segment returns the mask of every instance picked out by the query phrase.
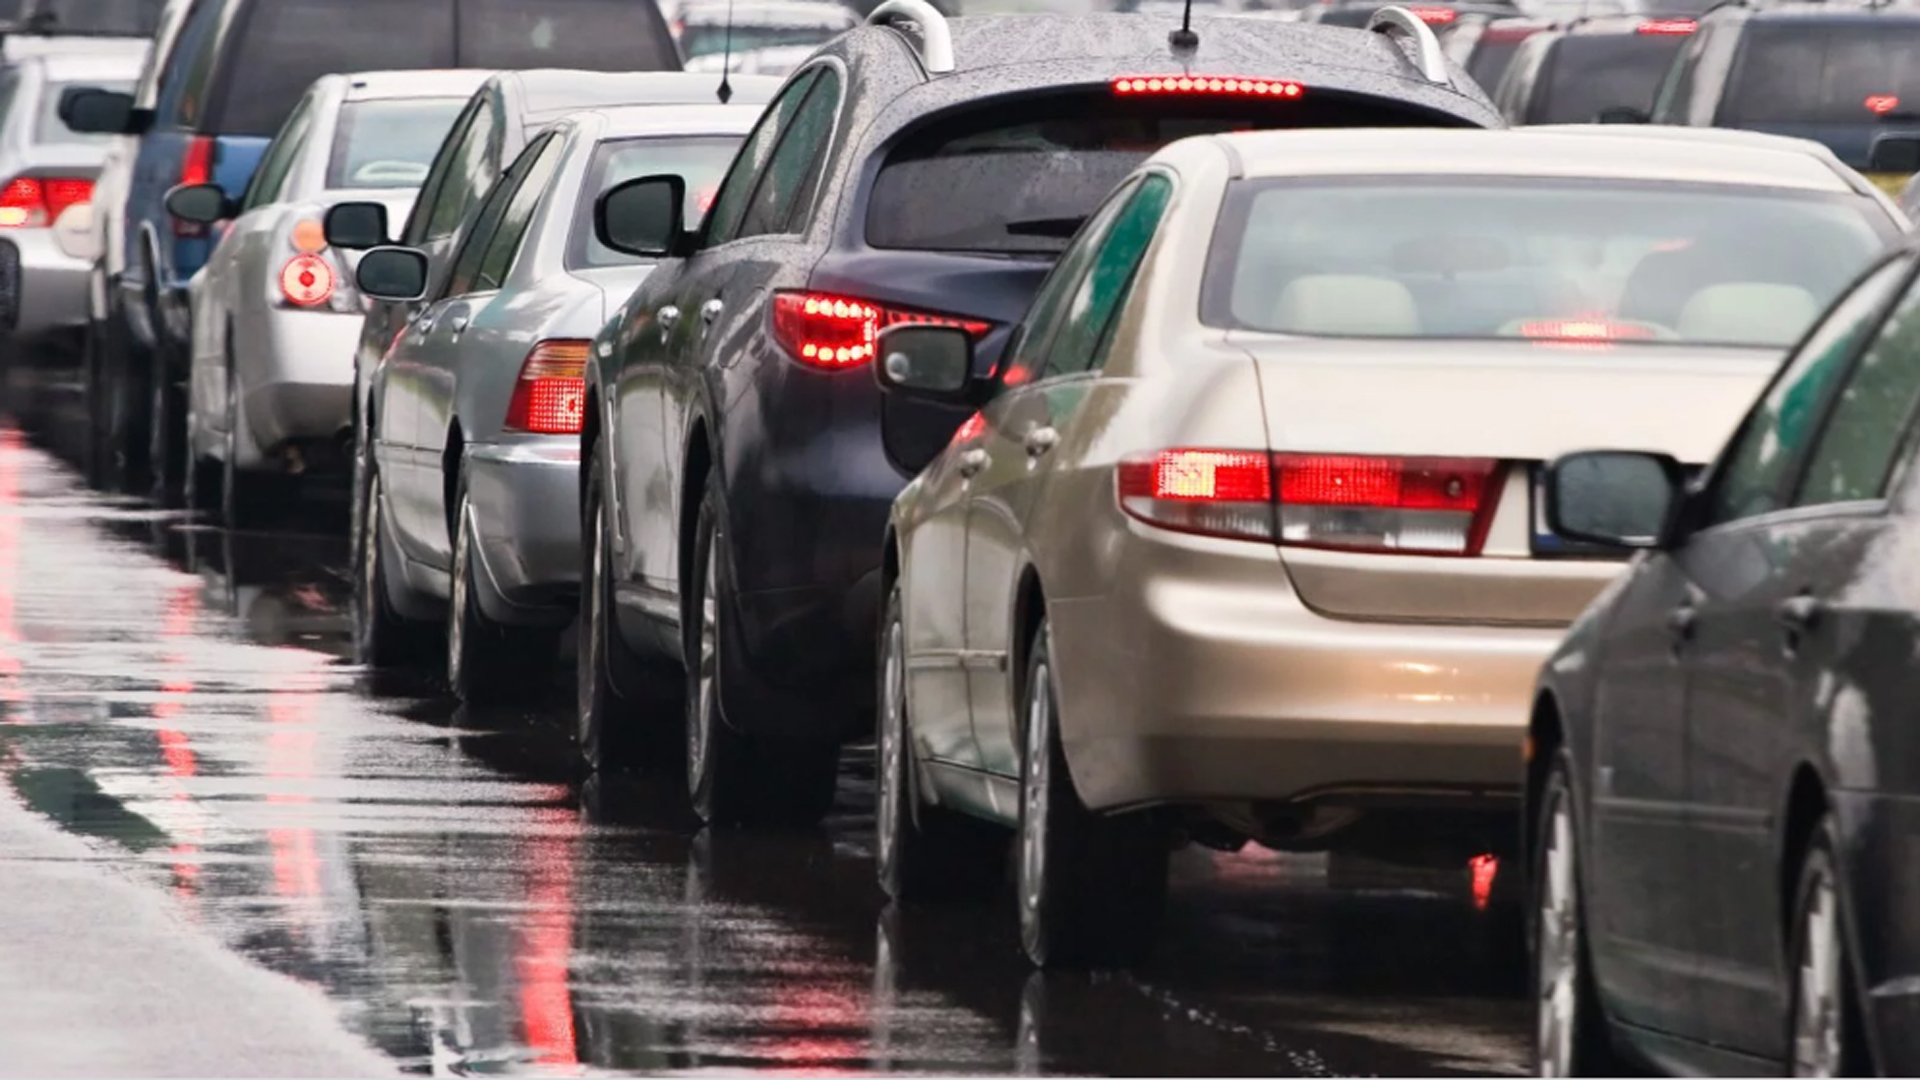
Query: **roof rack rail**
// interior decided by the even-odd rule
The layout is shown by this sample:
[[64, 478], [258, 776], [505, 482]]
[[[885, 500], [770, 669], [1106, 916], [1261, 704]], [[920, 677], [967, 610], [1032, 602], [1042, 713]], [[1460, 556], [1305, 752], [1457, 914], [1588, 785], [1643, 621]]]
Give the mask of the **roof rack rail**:
[[917, 27], [921, 36], [920, 52], [922, 65], [929, 74], [943, 74], [953, 72], [955, 65], [950, 29], [945, 16], [927, 0], [885, 0], [870, 13], [867, 19], [868, 25], [891, 25], [909, 23]]
[[[1441, 86], [1452, 86], [1452, 80], [1448, 72], [1444, 54], [1437, 37], [1424, 21], [1406, 8], [1398, 5], [1383, 7], [1372, 13], [1365, 27], [1369, 31], [1388, 35], [1403, 34], [1413, 41], [1415, 66], [1428, 82]], [[889, 0], [889, 4], [909, 2], [907, 0]]]

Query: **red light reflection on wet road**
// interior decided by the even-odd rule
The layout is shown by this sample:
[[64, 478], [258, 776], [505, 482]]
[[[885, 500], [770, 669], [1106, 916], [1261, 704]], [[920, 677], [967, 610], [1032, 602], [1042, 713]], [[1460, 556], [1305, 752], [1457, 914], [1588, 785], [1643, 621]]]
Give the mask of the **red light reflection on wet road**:
[[538, 830], [527, 842], [531, 866], [528, 922], [519, 935], [515, 964], [521, 996], [520, 1007], [527, 1045], [535, 1051], [537, 1064], [565, 1068], [579, 1065], [570, 986], [570, 963], [573, 935], [573, 887], [581, 828], [577, 814], [557, 807], [542, 810], [535, 819]]

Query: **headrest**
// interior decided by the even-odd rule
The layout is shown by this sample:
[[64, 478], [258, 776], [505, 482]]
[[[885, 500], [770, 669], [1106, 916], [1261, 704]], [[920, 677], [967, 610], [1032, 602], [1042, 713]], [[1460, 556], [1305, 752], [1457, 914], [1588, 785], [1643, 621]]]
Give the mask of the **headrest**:
[[1797, 286], [1756, 282], [1731, 282], [1700, 289], [1683, 305], [1675, 328], [1683, 339], [1694, 341], [1774, 343], [1795, 341], [1819, 314], [1820, 306], [1811, 293]]
[[1273, 329], [1280, 332], [1364, 336], [1409, 336], [1419, 334], [1420, 322], [1412, 295], [1405, 286], [1393, 279], [1362, 275], [1328, 274], [1296, 277], [1282, 291], [1274, 307]]

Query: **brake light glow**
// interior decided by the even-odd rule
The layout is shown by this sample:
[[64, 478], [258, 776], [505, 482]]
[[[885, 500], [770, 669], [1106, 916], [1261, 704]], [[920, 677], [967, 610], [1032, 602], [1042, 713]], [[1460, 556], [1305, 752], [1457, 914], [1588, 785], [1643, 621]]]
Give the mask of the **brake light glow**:
[[810, 366], [834, 370], [857, 366], [872, 359], [880, 330], [897, 325], [937, 325], [959, 327], [977, 340], [991, 330], [992, 323], [908, 309], [882, 306], [845, 296], [783, 290], [774, 294], [771, 317], [774, 339], [795, 358]]
[[1656, 335], [1652, 328], [1634, 323], [1621, 323], [1599, 318], [1593, 319], [1549, 319], [1524, 322], [1517, 328], [1520, 336], [1532, 339], [1591, 341], [1650, 340]]
[[1111, 87], [1117, 95], [1146, 95], [1199, 94], [1261, 98], [1296, 99], [1303, 95], [1304, 87], [1298, 82], [1260, 77], [1167, 75], [1163, 76], [1129, 76], [1112, 79]]
[[1688, 18], [1673, 18], [1669, 19], [1653, 19], [1644, 21], [1637, 26], [1636, 32], [1645, 35], [1691, 35], [1697, 28], [1696, 20]]
[[94, 183], [88, 179], [23, 177], [13, 180], [0, 190], [0, 227], [47, 227], [72, 205], [90, 202]]
[[283, 267], [279, 276], [279, 286], [287, 302], [299, 307], [314, 307], [326, 303], [334, 294], [335, 276], [332, 266], [325, 259], [313, 254], [300, 254], [289, 260]]
[[1428, 24], [1445, 24], [1453, 22], [1457, 17], [1457, 11], [1450, 7], [1416, 5], [1406, 9], [1412, 14]]
[[1895, 95], [1871, 95], [1864, 99], [1863, 105], [1870, 111], [1878, 115], [1884, 115], [1892, 112], [1900, 105], [1900, 98]]
[[[182, 161], [178, 184], [182, 186], [192, 186], [211, 182], [213, 175], [214, 140], [210, 136], [200, 135], [192, 138], [188, 143]], [[202, 238], [209, 234], [208, 226], [204, 223], [187, 221], [172, 217], [173, 234], [178, 238]]]
[[582, 428], [584, 404], [584, 375], [590, 352], [590, 341], [570, 340], [544, 340], [535, 346], [524, 362], [507, 410], [504, 426], [507, 430], [539, 434], [578, 434]]

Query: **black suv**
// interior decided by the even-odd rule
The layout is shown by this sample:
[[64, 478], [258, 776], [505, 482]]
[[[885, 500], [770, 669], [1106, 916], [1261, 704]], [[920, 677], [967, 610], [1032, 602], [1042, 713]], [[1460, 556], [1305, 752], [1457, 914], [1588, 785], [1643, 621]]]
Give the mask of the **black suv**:
[[828, 44], [793, 73], [739, 153], [698, 232], [679, 230], [685, 185], [678, 177], [643, 177], [606, 193], [595, 218], [610, 246], [663, 260], [597, 340], [588, 375], [583, 438], [582, 747], [595, 766], [650, 745], [684, 700], [689, 784], [696, 809], [708, 819], [807, 821], [831, 804], [839, 744], [871, 723], [883, 536], [892, 499], [944, 445], [971, 411], [880, 394], [870, 367], [879, 328], [924, 321], [965, 327], [977, 340], [981, 374], [991, 370], [1040, 281], [1087, 214], [1137, 163], [1180, 136], [1253, 128], [1349, 126], [1499, 126], [1499, 117], [1471, 79], [1444, 61], [1430, 28], [1404, 9], [1383, 10], [1371, 32], [1251, 18], [1195, 18], [1190, 42], [1174, 20], [1132, 15], [945, 18], [918, 0], [890, 0], [863, 25]]
[[1697, 25], [1693, 18], [1628, 16], [1580, 21], [1570, 26], [1533, 33], [1520, 42], [1493, 93], [1494, 101], [1511, 125], [1595, 122], [1636, 122], [1643, 121], [1661, 81]]
[[[1706, 13], [1662, 83], [1650, 115], [1654, 123], [1738, 128], [1807, 138], [1822, 142], [1847, 164], [1861, 170], [1874, 170], [1874, 145], [1883, 135], [1911, 138], [1920, 132], [1920, 9], [1883, 3], [1868, 5], [1837, 3], [1726, 4]], [[1896, 194], [1905, 175], [1887, 174], [1872, 177], [1888, 194]]]

